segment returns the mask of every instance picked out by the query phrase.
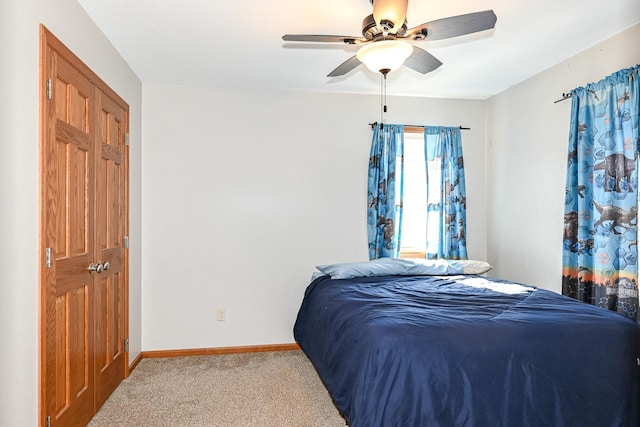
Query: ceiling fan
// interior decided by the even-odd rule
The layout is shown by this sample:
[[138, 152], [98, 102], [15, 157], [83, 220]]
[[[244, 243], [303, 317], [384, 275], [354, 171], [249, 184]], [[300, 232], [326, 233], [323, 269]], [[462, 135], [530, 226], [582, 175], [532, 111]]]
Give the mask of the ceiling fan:
[[489, 10], [444, 18], [424, 23], [412, 28], [407, 27], [406, 15], [408, 0], [370, 0], [373, 6], [373, 13], [362, 20], [362, 36], [315, 35], [297, 34], [286, 34], [281, 38], [286, 41], [341, 43], [355, 45], [363, 45], [354, 56], [344, 62], [328, 74], [328, 78], [344, 75], [363, 63], [374, 72], [379, 72], [386, 76], [387, 73], [404, 65], [423, 74], [433, 71], [443, 63], [425, 50], [411, 44], [407, 41], [435, 41], [473, 33], [494, 28], [497, 18], [493, 11]]

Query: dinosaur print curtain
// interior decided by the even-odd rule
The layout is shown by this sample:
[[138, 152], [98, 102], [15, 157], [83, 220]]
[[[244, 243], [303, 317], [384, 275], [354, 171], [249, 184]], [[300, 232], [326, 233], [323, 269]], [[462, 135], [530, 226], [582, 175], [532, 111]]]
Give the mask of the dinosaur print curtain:
[[[400, 248], [400, 227], [402, 216], [402, 193], [404, 125], [376, 125], [374, 130], [369, 161], [368, 182], [368, 207], [367, 211], [368, 233], [368, 247], [370, 260], [385, 257], [392, 258], [398, 258]], [[396, 205], [396, 190], [400, 193], [398, 197], [400, 203]], [[399, 165], [400, 169], [396, 175], [396, 170]]]
[[563, 247], [563, 294], [620, 313], [638, 321], [638, 253], [637, 249], [638, 163], [638, 128], [640, 105], [638, 66], [621, 70], [602, 80], [573, 90], [566, 182]]
[[455, 259], [467, 259], [466, 238], [466, 189], [460, 129], [453, 127], [445, 127], [425, 126], [424, 131], [425, 156], [427, 176], [427, 240], [426, 257], [430, 259], [438, 258]]

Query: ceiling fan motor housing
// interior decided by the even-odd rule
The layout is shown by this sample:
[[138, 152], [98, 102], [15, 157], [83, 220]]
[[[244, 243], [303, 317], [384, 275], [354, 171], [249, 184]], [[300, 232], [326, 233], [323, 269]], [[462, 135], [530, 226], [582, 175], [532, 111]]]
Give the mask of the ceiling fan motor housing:
[[373, 14], [370, 14], [363, 19], [362, 24], [362, 34], [364, 38], [368, 40], [372, 40], [380, 33], [377, 27]]
[[[379, 28], [375, 21], [373, 14], [372, 14], [365, 17], [362, 22], [362, 34], [365, 39], [369, 41], [376, 41], [384, 39], [394, 39], [405, 35], [407, 28], [406, 20], [395, 32], [390, 32], [390, 29]], [[389, 28], [393, 28], [393, 23], [390, 21], [383, 21], [388, 23], [392, 26]]]

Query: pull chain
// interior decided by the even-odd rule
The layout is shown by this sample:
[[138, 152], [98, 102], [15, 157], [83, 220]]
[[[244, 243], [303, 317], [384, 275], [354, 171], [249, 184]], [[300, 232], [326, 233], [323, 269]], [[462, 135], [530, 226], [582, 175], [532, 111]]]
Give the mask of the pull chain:
[[380, 70], [381, 76], [381, 112], [380, 129], [382, 129], [384, 121], [384, 115], [387, 111], [387, 104], [386, 106], [387, 98], [387, 74], [391, 71], [385, 68]]
[[387, 74], [385, 73], [383, 74], [384, 90], [384, 113], [388, 112], [387, 111]]
[[381, 72], [380, 83], [380, 95], [381, 93], [380, 100], [380, 120], [381, 130], [383, 125], [384, 119], [383, 121], [384, 116], [384, 112], [386, 112], [386, 107], [384, 104], [384, 100], [383, 81], [383, 77], [384, 77]]

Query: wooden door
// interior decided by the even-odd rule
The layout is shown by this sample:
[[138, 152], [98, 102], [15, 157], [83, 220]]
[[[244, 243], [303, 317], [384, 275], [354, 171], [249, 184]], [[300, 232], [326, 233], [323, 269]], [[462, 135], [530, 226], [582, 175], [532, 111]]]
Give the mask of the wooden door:
[[41, 302], [40, 316], [41, 322], [40, 405], [41, 425], [85, 426], [109, 395], [127, 374], [127, 355], [124, 348], [126, 336], [127, 276], [126, 252], [122, 244], [127, 228], [127, 151], [125, 145], [128, 106], [114, 94], [98, 88], [97, 84], [104, 85], [88, 68], [51, 34], [44, 27], [41, 32], [41, 83], [43, 87], [41, 99], [41, 255], [42, 263], [40, 284]]
[[95, 276], [96, 281], [94, 287], [96, 332], [95, 336], [96, 372], [96, 405], [100, 407], [124, 377], [125, 362], [125, 270], [126, 251], [124, 239], [126, 234], [127, 188], [127, 158], [125, 142], [126, 132], [126, 112], [103, 91], [97, 90], [97, 133], [96, 202], [96, 245], [98, 264], [103, 264], [103, 271]]

